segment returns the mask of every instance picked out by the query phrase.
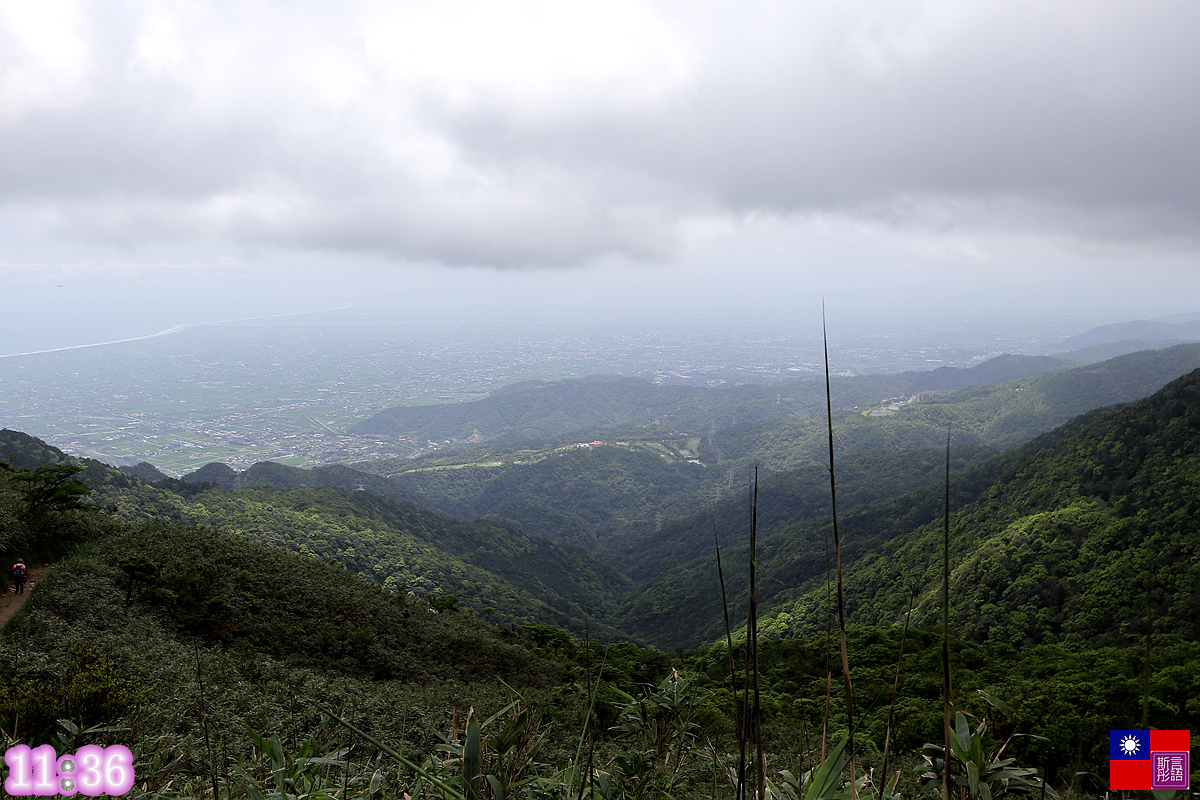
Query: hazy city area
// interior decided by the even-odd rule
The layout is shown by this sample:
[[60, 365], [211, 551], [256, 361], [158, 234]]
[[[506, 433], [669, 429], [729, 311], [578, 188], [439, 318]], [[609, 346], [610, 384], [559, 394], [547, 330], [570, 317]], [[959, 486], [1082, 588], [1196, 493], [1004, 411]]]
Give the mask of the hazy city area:
[[[795, 380], [821, 371], [820, 339], [790, 330], [812, 334], [812, 324], [765, 323], [752, 331], [690, 329], [685, 323], [652, 327], [646, 325], [542, 326], [516, 323], [474, 328], [464, 325], [342, 323], [327, 317], [313, 324], [302, 315], [290, 319], [197, 326], [172, 334], [116, 344], [0, 358], [0, 380], [7, 389], [0, 399], [0, 425], [34, 434], [68, 452], [120, 465], [148, 461], [169, 474], [182, 474], [215, 460], [242, 467], [267, 459], [296, 466], [414, 456], [430, 448], [428, 441], [388, 440], [345, 433], [352, 424], [391, 406], [468, 401], [482, 397], [497, 387], [529, 379], [554, 379], [602, 374], [637, 376], [657, 383], [717, 386]], [[858, 374], [969, 365], [1004, 351], [1035, 351], [1074, 331], [1050, 326], [991, 338], [963, 331], [958, 341], [884, 330], [856, 330], [831, 344], [835, 374]]]

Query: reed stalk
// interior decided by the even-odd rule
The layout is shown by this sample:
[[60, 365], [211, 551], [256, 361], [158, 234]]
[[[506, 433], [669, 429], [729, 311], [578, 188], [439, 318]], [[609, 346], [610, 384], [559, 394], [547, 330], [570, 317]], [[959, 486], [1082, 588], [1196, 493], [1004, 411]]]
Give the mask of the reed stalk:
[[948, 426], [946, 449], [943, 553], [943, 614], [942, 647], [943, 679], [943, 751], [944, 771], [942, 781], [942, 792], [943, 800], [950, 800], [951, 763], [950, 728], [951, 700], [951, 675], [949, 645], [949, 550], [950, 484], [950, 448], [951, 426]]
[[831, 502], [837, 588], [839, 633], [848, 722], [848, 745], [850, 772], [850, 788], [852, 800], [856, 797], [853, 698], [852, 682], [848, 661], [848, 653], [845, 626], [845, 611], [840, 541], [836, 503], [836, 483], [834, 459], [830, 377], [827, 334], [825, 324], [825, 316], [823, 307], [822, 321], [827, 399], [827, 407], [829, 470], [831, 485]]
[[753, 695], [752, 728], [756, 750], [756, 800], [765, 800], [765, 773], [761, 731], [761, 709], [759, 687], [756, 576], [758, 570], [756, 548], [756, 536], [758, 473], [756, 466], [755, 471], [753, 503], [752, 507], [750, 544], [750, 589], [748, 627], [747, 635], [749, 652], [753, 667]]
[[[594, 740], [591, 736], [591, 720], [595, 705], [596, 696], [600, 686], [604, 667], [607, 663], [607, 656], [611, 643], [606, 645], [598, 672], [590, 693], [588, 705], [585, 714], [583, 727], [574, 758], [568, 771], [571, 776], [578, 775], [579, 765], [585, 739], [588, 741], [588, 765], [589, 773], [587, 782], [581, 779], [578, 796], [582, 797], [586, 789], [593, 786], [591, 772]], [[568, 790], [572, 789], [574, 785], [572, 776]], [[588, 670], [590, 676], [590, 655], [588, 659], [589, 665]]]
[[719, 579], [727, 640], [728, 655], [730, 671], [730, 683], [734, 698], [739, 748], [742, 757], [739, 767], [736, 796], [737, 800], [744, 800], [744, 764], [745, 732], [743, 703], [738, 694], [736, 683], [736, 669], [732, 641], [730, 618], [719, 543], [716, 527], [716, 523], [714, 518], [713, 526]]
[[466, 800], [479, 800], [482, 780], [482, 747], [480, 737], [479, 724], [472, 707], [468, 713], [463, 750], [463, 787]]
[[746, 750], [751, 728], [751, 704], [750, 700], [751, 688], [750, 672], [751, 666], [751, 647], [748, 636], [743, 663], [742, 714], [739, 725], [742, 732], [739, 742], [739, 764], [738, 768], [739, 800], [745, 800], [746, 794]]

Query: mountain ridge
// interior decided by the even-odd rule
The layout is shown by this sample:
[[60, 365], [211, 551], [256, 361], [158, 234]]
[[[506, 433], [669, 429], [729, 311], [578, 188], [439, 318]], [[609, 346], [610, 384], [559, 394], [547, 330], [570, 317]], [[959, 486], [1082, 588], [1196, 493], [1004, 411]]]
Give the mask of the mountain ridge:
[[[1137, 605], [1145, 589], [1134, 576], [1146, 575], [1156, 596], [1154, 617], [1186, 638], [1200, 639], [1200, 556], [1193, 534], [1200, 522], [1200, 368], [1144, 399], [1087, 413], [1021, 447], [952, 477], [953, 608], [958, 628], [976, 640], [1014, 645], [1059, 641], [1069, 645], [1126, 644], [1136, 636], [1146, 609]], [[889, 624], [902, 616], [910, 587], [918, 590], [914, 624], [930, 624], [939, 611], [940, 565], [931, 555], [940, 551], [941, 488], [935, 484], [914, 494], [840, 514], [848, 614], [854, 624]], [[828, 517], [788, 527], [763, 541], [759, 562], [765, 575], [760, 617], [763, 635], [791, 637], [822, 629], [829, 612], [820, 544], [829, 535]], [[714, 566], [701, 558], [662, 575], [632, 600], [622, 624], [665, 647], [693, 647], [720, 637], [720, 605], [704, 600], [715, 588]], [[666, 608], [686, 609], [688, 622], [676, 615], [666, 627], [656, 620]], [[744, 575], [725, 569], [731, 594], [743, 590]], [[731, 547], [725, 562], [745, 559], [745, 544]]]
[[[751, 384], [729, 387], [660, 386], [638, 378], [597, 378], [551, 382], [533, 381], [507, 387], [480, 401], [430, 406], [401, 406], [386, 410], [351, 427], [353, 433], [412, 437], [420, 441], [467, 441], [479, 431], [485, 441], [507, 443], [548, 439], [584, 430], [600, 431], [632, 426], [706, 433], [714, 424], [722, 427], [739, 422], [818, 413], [825, 406], [824, 383], [810, 379], [769, 386]], [[1072, 362], [1051, 356], [1000, 356], [970, 368], [942, 367], [924, 372], [909, 372], [882, 376], [836, 377], [831, 381], [835, 408], [877, 403], [886, 397], [960, 388], [978, 380], [993, 382], [1074, 367]]]

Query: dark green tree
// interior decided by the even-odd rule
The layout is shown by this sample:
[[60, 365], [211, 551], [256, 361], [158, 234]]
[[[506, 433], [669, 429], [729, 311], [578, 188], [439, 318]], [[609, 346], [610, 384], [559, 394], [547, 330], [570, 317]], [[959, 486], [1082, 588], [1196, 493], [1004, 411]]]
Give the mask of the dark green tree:
[[28, 514], [31, 519], [40, 519], [53, 510], [69, 510], [83, 507], [81, 500], [91, 492], [88, 486], [73, 476], [84, 470], [80, 466], [69, 464], [56, 464], [58, 465], [38, 467], [34, 472], [21, 472], [12, 477], [24, 495]]
[[572, 650], [573, 644], [573, 639], [567, 631], [549, 625], [533, 623], [528, 623], [521, 626], [521, 630], [530, 636], [538, 647], [551, 647], [556, 654], [562, 649]]
[[129, 605], [134, 587], [138, 584], [152, 584], [158, 577], [161, 572], [155, 563], [141, 556], [123, 559], [118, 565], [121, 570], [125, 572], [128, 578], [127, 593], [125, 605]]

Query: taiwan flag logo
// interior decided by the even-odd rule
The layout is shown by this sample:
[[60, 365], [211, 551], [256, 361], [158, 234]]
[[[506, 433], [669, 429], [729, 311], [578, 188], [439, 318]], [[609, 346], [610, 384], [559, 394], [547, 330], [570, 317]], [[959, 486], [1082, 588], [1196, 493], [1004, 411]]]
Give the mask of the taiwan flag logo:
[[1190, 730], [1110, 730], [1110, 789], [1115, 791], [1124, 790], [1188, 790], [1190, 786]]

